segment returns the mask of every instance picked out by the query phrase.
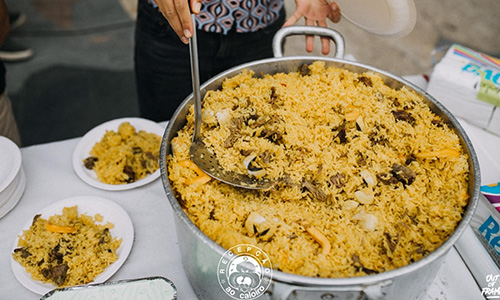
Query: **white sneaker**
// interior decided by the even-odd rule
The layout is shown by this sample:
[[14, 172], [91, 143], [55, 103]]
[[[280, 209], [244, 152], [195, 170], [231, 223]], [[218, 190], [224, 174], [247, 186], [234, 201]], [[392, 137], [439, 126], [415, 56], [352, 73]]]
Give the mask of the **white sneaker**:
[[10, 38], [8, 38], [0, 48], [0, 60], [8, 62], [14, 62], [26, 60], [32, 58], [34, 54], [33, 50], [24, 46], [24, 45], [18, 43]]
[[22, 12], [9, 12], [9, 16], [10, 28], [11, 31], [19, 27], [25, 23], [26, 19], [26, 14]]

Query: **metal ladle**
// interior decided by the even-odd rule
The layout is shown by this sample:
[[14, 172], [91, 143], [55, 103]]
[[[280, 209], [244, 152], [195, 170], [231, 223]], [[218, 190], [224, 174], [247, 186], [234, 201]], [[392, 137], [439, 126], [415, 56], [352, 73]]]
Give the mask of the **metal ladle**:
[[[272, 187], [272, 182], [264, 179], [259, 179], [243, 174], [236, 173], [232, 171], [226, 170], [220, 165], [217, 157], [205, 145], [200, 137], [202, 113], [201, 100], [201, 95], [199, 79], [198, 52], [197, 48], [196, 29], [195, 29], [189, 43], [192, 80], [193, 88], [194, 104], [195, 122], [193, 140], [190, 149], [190, 155], [193, 162], [209, 176], [224, 183], [242, 188], [258, 190], [259, 189], [266, 189]], [[193, 13], [192, 18], [193, 25], [195, 25], [195, 16]]]

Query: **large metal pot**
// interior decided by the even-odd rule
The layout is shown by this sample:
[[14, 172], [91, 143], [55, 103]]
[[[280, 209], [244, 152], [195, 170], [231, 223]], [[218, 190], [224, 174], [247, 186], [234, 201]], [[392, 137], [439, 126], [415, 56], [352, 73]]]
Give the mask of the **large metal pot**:
[[[280, 72], [296, 71], [303, 64], [309, 64], [318, 60], [323, 60], [326, 66], [333, 66], [347, 69], [359, 73], [371, 71], [379, 74], [390, 87], [398, 89], [404, 86], [421, 94], [433, 111], [445, 120], [461, 139], [462, 146], [469, 156], [470, 173], [469, 182], [469, 191], [470, 199], [463, 218], [454, 232], [440, 247], [422, 259], [404, 267], [374, 275], [350, 278], [315, 278], [289, 274], [274, 270], [272, 278], [272, 283], [261, 299], [418, 299], [433, 281], [446, 255], [468, 226], [478, 201], [480, 183], [478, 161], [470, 141], [459, 123], [448, 110], [423, 90], [401, 78], [376, 68], [342, 59], [344, 46], [342, 36], [333, 30], [317, 29], [300, 26], [280, 31], [275, 37], [274, 48], [276, 58], [257, 61], [238, 66], [220, 74], [201, 86], [202, 97], [208, 90], [219, 89], [223, 80], [239, 73], [245, 68], [253, 70], [257, 74], [274, 74]], [[171, 187], [168, 177], [165, 158], [171, 152], [170, 141], [185, 124], [185, 118], [189, 107], [194, 102], [191, 94], [178, 108], [167, 127], [162, 140], [160, 159], [161, 176], [166, 193], [173, 209], [184, 268], [188, 278], [195, 292], [200, 299], [231, 299], [220, 287], [217, 275], [218, 264], [226, 250], [211, 240], [194, 225], [183, 211]], [[294, 34], [314, 34], [331, 37], [337, 45], [336, 58], [314, 57], [281, 57], [281, 49], [284, 37]]]

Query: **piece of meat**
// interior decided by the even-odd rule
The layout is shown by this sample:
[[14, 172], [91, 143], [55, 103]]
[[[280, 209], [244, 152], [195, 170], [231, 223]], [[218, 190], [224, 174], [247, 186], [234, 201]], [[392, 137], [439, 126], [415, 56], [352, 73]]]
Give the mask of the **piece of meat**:
[[263, 163], [269, 163], [271, 161], [272, 155], [268, 150], [264, 151], [263, 153], [259, 154], [259, 158], [261, 159]]
[[386, 232], [384, 232], [384, 237], [385, 235], [389, 248], [389, 250], [392, 252], [394, 252], [399, 242], [400, 236], [400, 234], [398, 233], [395, 238], [390, 235], [390, 233]]
[[405, 185], [410, 185], [416, 178], [416, 174], [413, 170], [408, 167], [398, 164], [394, 164], [392, 168], [392, 174], [401, 182]]
[[274, 130], [270, 130], [264, 129], [261, 132], [260, 137], [264, 138], [276, 144], [278, 144], [282, 142], [283, 136], [280, 132]]
[[232, 133], [231, 133], [228, 138], [224, 141], [224, 148], [229, 148], [233, 147], [234, 144], [238, 141], [239, 137], [239, 135]]
[[392, 175], [394, 174], [390, 173], [379, 173], [381, 174], [377, 174], [377, 179], [381, 182], [387, 185], [397, 184], [399, 182], [397, 178]]
[[345, 144], [347, 141], [346, 133], [345, 129], [341, 129], [337, 134], [333, 140], [341, 144]]
[[28, 248], [22, 247], [20, 248], [18, 248], [14, 249], [14, 253], [21, 252], [21, 258], [26, 258], [32, 255], [27, 249]]
[[64, 263], [65, 264], [59, 264], [52, 268], [51, 272], [52, 276], [52, 280], [59, 286], [63, 284], [66, 278], [67, 274], [67, 272], [69, 269], [68, 265]]
[[359, 79], [358, 80], [364, 84], [365, 86], [372, 87], [373, 85], [371, 78], [365, 76], [361, 76], [357, 78]]
[[404, 121], [410, 124], [414, 124], [415, 120], [415, 118], [410, 114], [404, 110], [395, 110], [397, 111], [392, 111], [392, 113], [394, 117], [397, 121]]
[[272, 104], [278, 99], [278, 95], [276, 91], [276, 89], [273, 85], [273, 87], [271, 87], [270, 103]]
[[345, 177], [343, 174], [337, 173], [337, 174], [330, 177], [330, 183], [336, 187], [337, 188], [341, 188], [345, 186]]
[[300, 68], [300, 72], [299, 70], [301, 76], [306, 76], [310, 74], [310, 70], [308, 65], [306, 64], [302, 64]]
[[133, 154], [138, 154], [142, 153], [142, 148], [140, 147], [133, 147], [132, 150], [133, 150]]
[[369, 275], [378, 273], [377, 271], [370, 269], [366, 268], [362, 263], [360, 258], [357, 254], [353, 254], [352, 257], [353, 262], [355, 267]]
[[127, 183], [130, 183], [135, 181], [135, 173], [132, 167], [127, 165], [126, 165], [123, 170], [123, 172], [127, 175], [128, 175]]
[[66, 279], [69, 268], [67, 264], [66, 263], [62, 263], [52, 267], [42, 269], [41, 272], [43, 276], [47, 279], [52, 280], [55, 284], [59, 286], [63, 285]]
[[305, 187], [313, 196], [316, 200], [322, 201], [326, 201], [326, 195], [321, 189], [310, 182], [306, 180], [304, 180], [303, 183], [303, 187]]
[[90, 156], [84, 160], [84, 165], [87, 169], [92, 170], [94, 168], [95, 164], [98, 160], [98, 158], [96, 157]]

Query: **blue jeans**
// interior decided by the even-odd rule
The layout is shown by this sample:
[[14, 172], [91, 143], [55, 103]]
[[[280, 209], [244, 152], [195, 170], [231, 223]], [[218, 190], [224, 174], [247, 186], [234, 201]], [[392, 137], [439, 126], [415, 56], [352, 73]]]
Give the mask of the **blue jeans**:
[[[134, 58], [139, 107], [141, 117], [159, 122], [169, 120], [179, 105], [192, 91], [191, 71], [189, 55], [189, 46], [182, 43], [161, 13], [144, 0], [139, 0], [137, 20], [135, 31], [135, 43]], [[272, 39], [274, 35], [281, 27], [285, 20], [285, 13], [283, 9], [279, 18], [272, 24], [266, 28], [252, 33], [238, 33], [233, 29], [226, 35], [197, 30], [197, 35], [199, 59], [200, 79], [201, 83], [230, 68], [251, 61], [273, 57], [272, 44]]]

